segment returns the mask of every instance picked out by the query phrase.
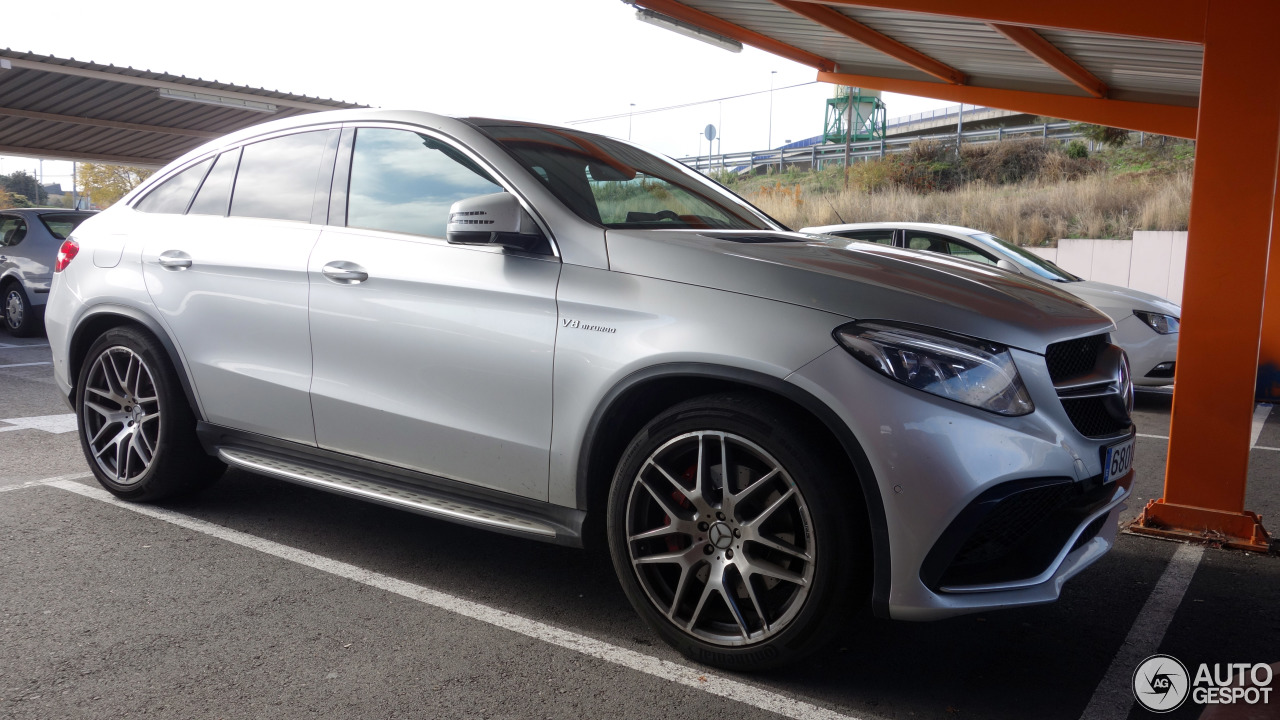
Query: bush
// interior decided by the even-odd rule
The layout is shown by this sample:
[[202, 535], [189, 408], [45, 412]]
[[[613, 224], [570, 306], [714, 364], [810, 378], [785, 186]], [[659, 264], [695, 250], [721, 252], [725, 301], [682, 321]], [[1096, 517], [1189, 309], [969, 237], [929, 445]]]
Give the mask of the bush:
[[1077, 139], [1069, 142], [1066, 148], [1066, 155], [1071, 158], [1080, 159], [1088, 158], [1089, 154], [1088, 148], [1083, 141]]

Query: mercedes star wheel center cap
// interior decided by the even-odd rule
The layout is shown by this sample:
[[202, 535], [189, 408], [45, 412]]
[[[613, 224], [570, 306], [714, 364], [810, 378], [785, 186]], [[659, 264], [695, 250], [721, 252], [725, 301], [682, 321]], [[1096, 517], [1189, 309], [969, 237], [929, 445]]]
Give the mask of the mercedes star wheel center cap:
[[734, 538], [731, 530], [724, 522], [717, 522], [709, 528], [708, 534], [711, 544], [718, 549], [727, 549], [733, 544]]

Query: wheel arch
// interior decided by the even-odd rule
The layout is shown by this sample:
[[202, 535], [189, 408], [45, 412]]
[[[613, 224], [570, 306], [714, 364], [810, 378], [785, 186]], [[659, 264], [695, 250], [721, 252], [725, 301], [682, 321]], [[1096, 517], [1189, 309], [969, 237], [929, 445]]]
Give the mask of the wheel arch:
[[131, 327], [139, 329], [151, 336], [161, 345], [175, 370], [190, 408], [200, 421], [204, 419], [194, 388], [176, 345], [160, 323], [146, 312], [129, 306], [112, 304], [101, 304], [88, 309], [76, 323], [68, 345], [68, 379], [73, 389], [68, 399], [74, 407], [75, 387], [84, 359], [95, 339], [109, 330], [119, 327]]
[[738, 390], [771, 397], [797, 409], [810, 418], [827, 434], [826, 440], [834, 444], [857, 477], [868, 518], [873, 567], [872, 606], [876, 615], [887, 618], [891, 574], [889, 543], [886, 517], [878, 483], [862, 445], [836, 413], [808, 392], [784, 380], [751, 370], [703, 363], [668, 363], [641, 369], [623, 378], [607, 392], [593, 413], [584, 435], [577, 467], [577, 506], [587, 511], [588, 521], [602, 522], [605, 503], [616, 465], [624, 450], [639, 429], [665, 409], [690, 398], [718, 392]]

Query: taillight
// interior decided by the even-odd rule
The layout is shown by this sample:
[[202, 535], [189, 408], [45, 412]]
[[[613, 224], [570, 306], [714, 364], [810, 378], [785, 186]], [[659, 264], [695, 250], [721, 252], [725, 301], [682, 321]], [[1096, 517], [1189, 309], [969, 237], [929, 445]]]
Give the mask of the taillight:
[[72, 239], [66, 239], [61, 245], [57, 254], [56, 262], [54, 270], [55, 273], [63, 271], [77, 255], [79, 250], [79, 244]]

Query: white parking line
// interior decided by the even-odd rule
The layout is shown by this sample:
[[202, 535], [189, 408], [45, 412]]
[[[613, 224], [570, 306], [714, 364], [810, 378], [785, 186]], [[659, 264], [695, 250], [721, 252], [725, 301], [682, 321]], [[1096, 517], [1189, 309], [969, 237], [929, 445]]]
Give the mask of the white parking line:
[[76, 415], [72, 413], [55, 415], [18, 418], [0, 418], [0, 423], [5, 423], [9, 426], [0, 426], [0, 432], [14, 431], [26, 429], [35, 429], [54, 434], [61, 434], [77, 431]]
[[88, 472], [72, 474], [56, 476], [39, 480], [30, 481], [4, 486], [0, 486], [0, 493], [60, 482], [87, 478], [92, 477], [92, 473]]
[[543, 623], [345, 563], [153, 506], [126, 503], [100, 489], [65, 480], [50, 479], [46, 484], [308, 567], [386, 591], [441, 609], [656, 677], [798, 720], [856, 720], [851, 717], [770, 691], [710, 673], [704, 670], [663, 660]]
[[1252, 426], [1252, 430], [1251, 447], [1256, 447], [1258, 440], [1265, 425], [1266, 420], [1272, 409], [1273, 405], [1265, 403], [1261, 403], [1256, 406], [1253, 417]]
[[1141, 661], [1157, 651], [1168, 627], [1183, 598], [1204, 553], [1204, 547], [1199, 545], [1182, 545], [1177, 549], [1134, 622], [1128, 634], [1082, 715], [1082, 720], [1122, 720], [1128, 717], [1134, 698], [1131, 685], [1133, 672]]
[[33, 362], [29, 363], [6, 364], [0, 365], [0, 369], [37, 366], [51, 365], [53, 362]]

